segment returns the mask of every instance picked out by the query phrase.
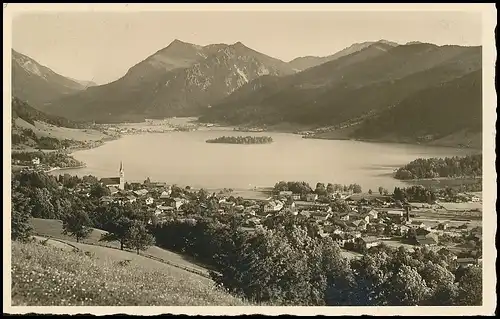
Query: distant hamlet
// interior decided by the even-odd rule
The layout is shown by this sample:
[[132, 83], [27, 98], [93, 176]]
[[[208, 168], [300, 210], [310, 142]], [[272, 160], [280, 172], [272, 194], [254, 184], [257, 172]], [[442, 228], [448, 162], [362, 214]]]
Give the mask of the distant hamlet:
[[268, 136], [223, 136], [214, 139], [210, 139], [205, 142], [210, 143], [216, 143], [237, 144], [268, 144], [273, 142], [273, 141], [272, 137]]

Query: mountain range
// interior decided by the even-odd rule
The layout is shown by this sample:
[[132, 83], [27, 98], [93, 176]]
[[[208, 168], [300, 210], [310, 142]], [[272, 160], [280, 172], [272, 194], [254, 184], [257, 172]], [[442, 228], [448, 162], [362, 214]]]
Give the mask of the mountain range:
[[[314, 128], [331, 126], [337, 128], [351, 127], [343, 138], [375, 139], [384, 140], [384, 136], [392, 135], [413, 142], [428, 139], [443, 138], [445, 134], [466, 130], [481, 132], [481, 91], [480, 80], [482, 64], [481, 60], [482, 52], [481, 47], [439, 46], [431, 44], [417, 43], [396, 46], [386, 43], [377, 42], [353, 53], [286, 77], [262, 77], [244, 86], [216, 104], [200, 118], [205, 122], [220, 122], [232, 125], [270, 126], [285, 123]], [[471, 95], [464, 99], [455, 99], [468, 91]], [[441, 121], [440, 125], [451, 129], [440, 129], [435, 120]], [[378, 126], [385, 127], [372, 137]], [[454, 90], [462, 93], [449, 96]], [[418, 117], [408, 116], [420, 112]], [[463, 117], [469, 117], [469, 121], [463, 121]], [[408, 135], [410, 127], [413, 133]]]
[[43, 108], [47, 103], [67, 95], [86, 89], [89, 85], [96, 84], [91, 82], [75, 80], [61, 75], [46, 67], [29, 57], [14, 50], [11, 50], [12, 54], [12, 95], [17, 97], [39, 108]]
[[[447, 133], [481, 130], [481, 106], [480, 81], [482, 48], [478, 47], [467, 47], [451, 45], [439, 46], [427, 43], [411, 42], [402, 45], [386, 40], [358, 43], [326, 57], [300, 57], [287, 63], [256, 51], [239, 42], [232, 44], [214, 44], [201, 46], [176, 40], [129, 69], [123, 77], [106, 85], [87, 85], [58, 75], [25, 56], [13, 53], [13, 91], [19, 98], [36, 101], [31, 104], [47, 113], [65, 117], [71, 120], [109, 123], [175, 116], [201, 116], [200, 121], [234, 125], [271, 126], [287, 123], [294, 127], [349, 129], [346, 138], [385, 139], [389, 136], [399, 136], [415, 141], [444, 138]], [[435, 121], [437, 113], [448, 129], [439, 128]], [[460, 120], [453, 117], [446, 118], [447, 112], [459, 114]], [[466, 98], [456, 99], [464, 92], [470, 92]], [[50, 84], [53, 90], [43, 89], [42, 84]], [[22, 77], [23, 70], [31, 76]], [[401, 121], [409, 125], [394, 124]]]
[[121, 78], [109, 84], [91, 87], [86, 90], [54, 101], [45, 107], [45, 111], [73, 119], [115, 122], [140, 119], [170, 116], [190, 116], [197, 115], [214, 103], [227, 96], [240, 87], [262, 75], [282, 76], [296, 73], [287, 63], [252, 50], [239, 42], [231, 45], [219, 44], [200, 46], [175, 40], [167, 47], [155, 53], [133, 67]]

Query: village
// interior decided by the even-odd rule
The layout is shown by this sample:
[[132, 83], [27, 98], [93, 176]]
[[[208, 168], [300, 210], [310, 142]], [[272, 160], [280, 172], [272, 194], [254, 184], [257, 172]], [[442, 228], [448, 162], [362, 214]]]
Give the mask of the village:
[[[437, 251], [445, 247], [456, 256], [458, 263], [465, 265], [481, 264], [482, 227], [480, 214], [472, 214], [465, 218], [462, 214], [471, 212], [470, 206], [481, 207], [481, 200], [478, 193], [459, 194], [460, 203], [445, 203], [438, 200], [434, 203], [417, 203], [394, 200], [390, 194], [335, 192], [327, 195], [326, 200], [315, 193], [300, 194], [289, 191], [276, 192], [265, 199], [247, 199], [234, 195], [231, 190], [224, 189], [211, 194], [202, 189], [182, 188], [162, 182], [153, 182], [149, 181], [125, 183], [121, 166], [120, 177], [102, 178], [99, 183], [110, 191], [99, 199], [101, 205], [119, 204], [118, 205], [132, 204], [154, 216], [148, 223], [161, 223], [174, 219], [195, 222], [197, 216], [222, 215], [232, 214], [243, 219], [243, 229], [250, 232], [262, 227], [270, 220], [277, 217], [305, 220], [317, 230], [317, 234], [322, 237], [330, 237], [342, 248], [344, 255], [353, 258], [359, 257], [368, 249], [381, 245], [396, 247], [403, 246], [411, 251], [413, 247], [424, 246]], [[91, 191], [91, 184], [82, 183], [69, 191], [88, 197]]]

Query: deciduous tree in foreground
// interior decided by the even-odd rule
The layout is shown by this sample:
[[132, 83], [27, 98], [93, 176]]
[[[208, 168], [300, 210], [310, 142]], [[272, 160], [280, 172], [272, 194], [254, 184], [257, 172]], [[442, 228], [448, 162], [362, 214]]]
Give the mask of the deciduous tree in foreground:
[[71, 236], [76, 238], [77, 244], [82, 239], [89, 237], [93, 230], [91, 226], [91, 221], [89, 217], [86, 212], [80, 209], [73, 207], [73, 212], [65, 216], [63, 220], [63, 234]]

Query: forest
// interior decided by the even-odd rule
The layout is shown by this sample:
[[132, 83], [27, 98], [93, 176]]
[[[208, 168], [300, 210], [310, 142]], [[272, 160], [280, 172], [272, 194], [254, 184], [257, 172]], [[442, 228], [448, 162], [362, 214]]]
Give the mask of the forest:
[[406, 180], [432, 178], [461, 178], [465, 177], [476, 178], [482, 176], [482, 154], [475, 154], [462, 157], [431, 158], [427, 159], [423, 158], [419, 158], [398, 169], [395, 174], [395, 179]]

